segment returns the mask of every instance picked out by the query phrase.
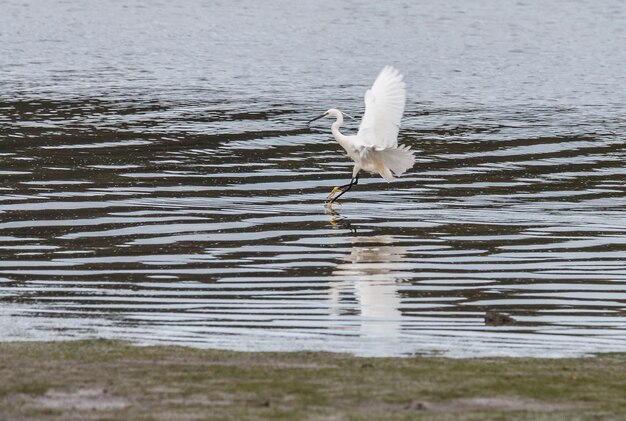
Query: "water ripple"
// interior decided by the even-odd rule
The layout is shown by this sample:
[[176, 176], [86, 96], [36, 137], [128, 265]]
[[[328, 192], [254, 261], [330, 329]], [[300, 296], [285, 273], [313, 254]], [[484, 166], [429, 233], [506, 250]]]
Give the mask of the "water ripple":
[[[571, 6], [506, 2], [494, 8], [482, 1], [468, 3], [450, 32], [449, 3], [430, 2], [418, 5], [370, 2], [357, 11], [353, 36], [345, 32], [346, 5], [335, 5], [338, 14], [320, 31], [317, 25], [329, 17], [314, 1], [284, 6], [277, 0], [240, 6], [188, 4], [190, 19], [173, 12], [174, 3], [145, 8], [140, 19], [121, 10], [122, 21], [103, 17], [102, 6], [72, 8], [73, 0], [51, 9], [47, 5], [7, 3], [0, 19], [4, 36], [0, 51], [0, 193], [0, 340], [101, 337], [245, 350], [327, 350], [379, 356], [437, 352], [453, 356], [517, 355], [567, 356], [606, 351], [626, 351], [626, 200], [624, 72], [624, 16], [618, 3], [602, 9], [589, 0]], [[322, 124], [309, 128], [305, 122], [331, 105], [359, 114], [363, 93], [382, 58], [397, 60], [407, 77], [409, 99], [399, 139], [418, 153], [416, 167], [392, 184], [366, 175], [333, 212], [322, 203], [330, 188], [348, 182], [353, 167]], [[485, 326], [484, 315], [491, 309], [509, 314], [518, 322], [504, 326]], [[144, 21], [172, 23], [157, 34], [145, 33]], [[542, 18], [548, 13], [571, 25], [545, 27]], [[274, 29], [275, 21], [287, 21], [298, 33]], [[488, 48], [467, 44], [468, 37], [479, 37]], [[366, 35], [373, 31], [385, 39], [378, 46]], [[475, 25], [488, 11], [493, 25]], [[353, 134], [359, 123], [347, 120], [345, 131]], [[40, 40], [58, 39], [42, 51]], [[207, 45], [206, 28], [213, 28]]]

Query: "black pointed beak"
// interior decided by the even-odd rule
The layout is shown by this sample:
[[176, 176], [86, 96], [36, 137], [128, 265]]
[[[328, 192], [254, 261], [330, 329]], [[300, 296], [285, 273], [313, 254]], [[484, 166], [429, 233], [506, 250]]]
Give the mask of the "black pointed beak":
[[326, 116], [327, 114], [328, 113], [323, 113], [323, 114], [307, 122], [307, 124], [310, 124], [312, 122], [322, 118]]

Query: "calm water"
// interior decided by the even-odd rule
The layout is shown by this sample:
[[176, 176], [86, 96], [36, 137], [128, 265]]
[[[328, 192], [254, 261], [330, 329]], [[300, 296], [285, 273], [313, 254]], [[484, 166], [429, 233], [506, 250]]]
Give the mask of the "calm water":
[[[378, 2], [262, 1], [102, 2], [0, 1], [0, 340], [98, 337], [247, 350], [331, 350], [378, 356], [434, 352], [453, 356], [484, 355], [565, 356], [626, 349], [626, 7], [622, 1], [394, 1]], [[408, 103], [399, 141], [418, 151], [416, 167], [391, 185], [377, 177], [365, 177], [334, 212], [325, 211], [323, 199], [333, 186], [348, 182], [352, 166], [332, 138], [326, 121], [307, 129], [306, 121], [332, 106], [361, 117], [364, 93], [384, 64], [394, 64], [406, 74]], [[485, 326], [483, 317], [487, 309], [508, 313], [520, 322], [514, 326]], [[346, 133], [359, 125], [349, 122]]]

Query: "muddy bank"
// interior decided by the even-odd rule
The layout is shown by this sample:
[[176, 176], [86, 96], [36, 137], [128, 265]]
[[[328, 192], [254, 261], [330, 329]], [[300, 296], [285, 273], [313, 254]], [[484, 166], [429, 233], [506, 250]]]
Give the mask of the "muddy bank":
[[616, 418], [626, 414], [626, 376], [621, 368], [626, 364], [626, 353], [578, 359], [520, 359], [360, 358], [339, 354], [317, 353], [244, 353], [171, 347], [138, 347], [119, 342], [95, 340], [70, 342], [0, 343], [0, 413], [3, 419], [72, 420], [106, 419], [110, 420], [229, 419], [363, 419], [412, 418], [480, 419], [487, 415], [526, 418], [559, 419], [593, 415]]

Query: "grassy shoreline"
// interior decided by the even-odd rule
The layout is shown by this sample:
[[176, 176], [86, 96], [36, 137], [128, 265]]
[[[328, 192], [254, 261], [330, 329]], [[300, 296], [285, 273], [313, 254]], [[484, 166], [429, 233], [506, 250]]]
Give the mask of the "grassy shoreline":
[[71, 420], [97, 420], [296, 419], [569, 419], [593, 418], [623, 419], [626, 413], [626, 354], [607, 354], [589, 358], [563, 359], [490, 358], [478, 359], [451, 359], [435, 357], [396, 358], [363, 358], [340, 354], [306, 352], [292, 353], [250, 353], [163, 346], [140, 347], [117, 341], [93, 340], [69, 342], [20, 342], [0, 343], [0, 419]]

